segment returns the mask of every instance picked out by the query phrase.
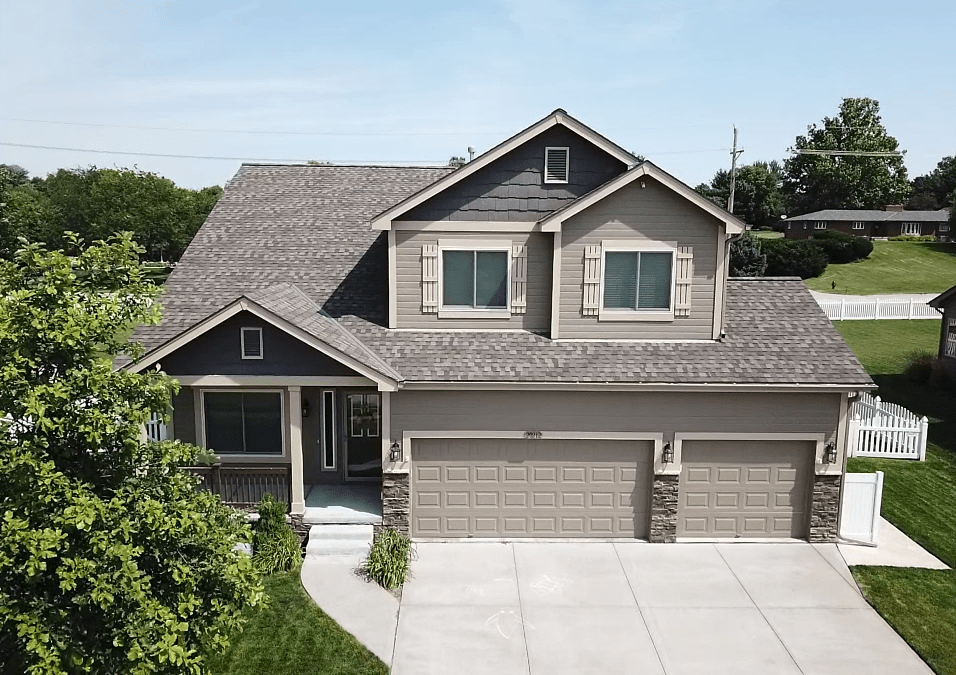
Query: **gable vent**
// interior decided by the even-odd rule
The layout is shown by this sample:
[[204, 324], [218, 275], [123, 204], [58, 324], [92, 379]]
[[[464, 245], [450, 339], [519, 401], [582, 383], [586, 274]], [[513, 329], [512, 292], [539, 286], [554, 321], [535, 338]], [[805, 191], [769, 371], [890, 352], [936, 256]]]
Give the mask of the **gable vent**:
[[547, 147], [545, 150], [545, 172], [544, 183], [567, 183], [569, 175], [569, 147]]
[[241, 343], [242, 359], [263, 359], [262, 329], [257, 327], [249, 328], [245, 327], [241, 329]]

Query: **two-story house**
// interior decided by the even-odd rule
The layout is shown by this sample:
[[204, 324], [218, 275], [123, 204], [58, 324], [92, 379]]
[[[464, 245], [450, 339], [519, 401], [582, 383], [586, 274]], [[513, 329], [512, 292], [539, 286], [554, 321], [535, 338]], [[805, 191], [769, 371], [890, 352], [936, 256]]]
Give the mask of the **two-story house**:
[[166, 283], [162, 325], [137, 330], [147, 354], [128, 369], [161, 368], [183, 384], [172, 404], [172, 436], [216, 450], [225, 465], [288, 467], [293, 517], [309, 523], [315, 508], [362, 484], [382, 493], [379, 521], [421, 538], [641, 538], [659, 542], [685, 538], [794, 538], [828, 542], [836, 537], [848, 400], [873, 384], [799, 279], [728, 279], [729, 246], [745, 225], [652, 163], [639, 159], [559, 109], [460, 168], [243, 165]]

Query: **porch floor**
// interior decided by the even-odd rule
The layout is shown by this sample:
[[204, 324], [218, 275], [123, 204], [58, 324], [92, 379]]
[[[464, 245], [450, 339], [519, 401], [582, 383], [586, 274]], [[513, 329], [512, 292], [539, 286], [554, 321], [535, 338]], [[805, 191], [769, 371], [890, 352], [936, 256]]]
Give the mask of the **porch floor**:
[[318, 485], [306, 486], [305, 510], [303, 522], [307, 524], [382, 524], [381, 488], [379, 484], [349, 483], [336, 485]]

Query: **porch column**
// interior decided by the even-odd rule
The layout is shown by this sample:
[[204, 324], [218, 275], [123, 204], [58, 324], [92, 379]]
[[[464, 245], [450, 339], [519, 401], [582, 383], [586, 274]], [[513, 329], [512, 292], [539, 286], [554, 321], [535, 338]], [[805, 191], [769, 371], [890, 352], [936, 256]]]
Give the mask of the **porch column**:
[[301, 386], [289, 386], [289, 447], [291, 466], [291, 514], [304, 514], [305, 505], [304, 500], [303, 468], [302, 427], [302, 409]]

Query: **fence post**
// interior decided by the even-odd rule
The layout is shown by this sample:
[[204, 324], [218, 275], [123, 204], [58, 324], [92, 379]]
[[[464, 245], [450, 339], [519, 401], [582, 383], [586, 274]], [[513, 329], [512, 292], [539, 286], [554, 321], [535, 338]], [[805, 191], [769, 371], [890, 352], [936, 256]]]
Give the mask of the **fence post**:
[[217, 462], [213, 464], [212, 463], [210, 475], [211, 491], [216, 495], [221, 497], [221, 482], [220, 473], [221, 463]]
[[842, 320], [844, 319], [845, 299], [846, 298], [841, 298], [840, 303], [840, 310], [839, 319]]
[[878, 297], [877, 297], [875, 301], [874, 318], [874, 320], [878, 320], [881, 318], [880, 315], [880, 301]]
[[883, 471], [876, 471], [876, 480], [874, 494], [873, 517], [871, 530], [872, 534], [872, 543], [878, 543], [878, 533], [880, 521], [880, 516], [884, 476]]
[[920, 422], [920, 428], [918, 436], [918, 445], [919, 461], [924, 461], [925, 457], [928, 433], [928, 418], [924, 415]]
[[909, 303], [908, 314], [907, 319], [910, 319], [909, 320], [913, 319], [913, 312], [914, 302], [913, 298], [909, 298]]

